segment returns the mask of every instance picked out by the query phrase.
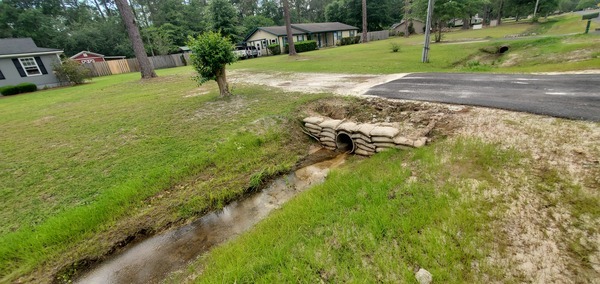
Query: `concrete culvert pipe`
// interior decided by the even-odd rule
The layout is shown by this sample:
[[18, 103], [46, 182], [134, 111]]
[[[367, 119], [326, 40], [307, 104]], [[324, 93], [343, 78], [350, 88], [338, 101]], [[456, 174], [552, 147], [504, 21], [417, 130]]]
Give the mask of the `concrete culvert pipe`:
[[502, 54], [508, 51], [509, 50], [509, 46], [505, 45], [501, 46], [498, 49], [498, 53], [501, 54]]
[[349, 153], [353, 153], [355, 150], [355, 146], [354, 142], [351, 137], [351, 135], [345, 132], [338, 132], [336, 136], [336, 143], [337, 149], [343, 152]]

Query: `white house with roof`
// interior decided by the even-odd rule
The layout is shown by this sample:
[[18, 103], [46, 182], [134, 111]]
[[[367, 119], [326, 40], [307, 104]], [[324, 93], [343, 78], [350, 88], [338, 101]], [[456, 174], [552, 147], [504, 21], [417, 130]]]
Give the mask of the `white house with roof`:
[[[318, 47], [334, 46], [340, 42], [341, 38], [354, 36], [358, 35], [359, 28], [337, 22], [327, 22], [325, 23], [316, 23], [292, 24], [292, 31], [294, 42], [298, 42], [306, 40], [316, 40]], [[259, 27], [252, 31], [244, 40], [247, 46], [253, 46], [260, 50], [262, 54], [267, 54], [267, 47], [272, 44], [279, 44], [281, 50], [283, 53], [287, 42], [287, 34], [285, 26], [271, 26], [269, 27]]]
[[40, 88], [47, 87], [51, 87], [59, 85], [59, 80], [54, 74], [52, 69], [54, 64], [60, 64], [60, 59], [59, 55], [64, 51], [57, 49], [37, 47], [34, 41], [30, 38], [5, 38], [0, 40], [0, 87], [10, 85], [16, 85], [22, 83], [34, 83]]

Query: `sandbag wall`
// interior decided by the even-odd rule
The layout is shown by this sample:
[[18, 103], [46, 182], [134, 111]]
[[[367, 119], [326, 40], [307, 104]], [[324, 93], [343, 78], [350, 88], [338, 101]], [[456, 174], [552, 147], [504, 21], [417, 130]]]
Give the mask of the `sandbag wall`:
[[[392, 148], [397, 148], [401, 149], [409, 147], [421, 147], [425, 145], [427, 141], [427, 137], [418, 137], [414, 138], [403, 136], [398, 129], [387, 125], [366, 123], [360, 124], [345, 120], [338, 120], [325, 117], [308, 117], [303, 120], [305, 128], [310, 135], [319, 140], [323, 147], [331, 150], [342, 149], [364, 156], [370, 156], [376, 153]], [[352, 147], [347, 147], [347, 141], [349, 137], [352, 143]]]

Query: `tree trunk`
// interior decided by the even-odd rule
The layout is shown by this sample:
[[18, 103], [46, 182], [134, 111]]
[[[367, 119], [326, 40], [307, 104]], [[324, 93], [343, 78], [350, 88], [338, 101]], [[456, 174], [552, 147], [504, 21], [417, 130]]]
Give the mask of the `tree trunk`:
[[219, 89], [221, 98], [222, 97], [227, 97], [232, 95], [229, 89], [226, 77], [226, 68], [224, 67], [217, 71], [217, 74], [216, 79]]
[[297, 55], [293, 39], [293, 35], [291, 25], [291, 19], [289, 9], [289, 4], [288, 0], [283, 0], [284, 14], [285, 21], [286, 27], [287, 38], [288, 44], [289, 56], [295, 56]]
[[502, 17], [503, 12], [504, 0], [500, 0], [500, 5], [498, 13], [497, 25], [499, 26], [501, 25]]
[[470, 17], [466, 17], [463, 19], [463, 23], [462, 28], [464, 30], [468, 30], [470, 27]]
[[103, 19], [106, 20], [106, 18], [98, 2], [96, 1], [98, 0], [94, 0], [94, 3], [98, 11]]
[[106, 0], [102, 1], [107, 16], [110, 17], [112, 16], [112, 13], [110, 9], [109, 10], [108, 1], [110, 0]]
[[487, 23], [489, 19], [488, 11], [488, 7], [489, 6], [485, 5], [484, 4], [483, 9], [482, 26], [487, 26]]
[[362, 42], [364, 43], [368, 42], [367, 20], [367, 7], [366, 0], [362, 0]]
[[147, 79], [152, 78], [157, 76], [147, 56], [140, 34], [139, 30], [135, 22], [135, 19], [129, 5], [126, 0], [115, 0], [120, 13], [127, 30], [129, 37], [132, 43], [133, 49], [140, 66], [142, 79]]
[[404, 5], [404, 21], [405, 25], [404, 30], [404, 36], [405, 38], [409, 37], [410, 33], [409, 29], [410, 19], [409, 21], [410, 15], [410, 0], [405, 0]]

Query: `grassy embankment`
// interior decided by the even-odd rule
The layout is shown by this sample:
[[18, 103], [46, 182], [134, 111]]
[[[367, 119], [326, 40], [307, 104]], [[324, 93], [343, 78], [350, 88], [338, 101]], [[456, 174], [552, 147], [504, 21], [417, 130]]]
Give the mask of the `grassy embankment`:
[[[97, 258], [110, 250], [113, 245], [144, 229], [151, 232], [187, 218], [192, 218], [239, 196], [259, 178], [287, 170], [305, 151], [306, 142], [287, 129], [296, 107], [318, 96], [286, 94], [258, 88], [242, 86], [235, 90], [240, 96], [230, 100], [217, 99], [214, 85], [198, 88], [190, 79], [190, 67], [158, 71], [162, 78], [144, 83], [138, 81], [138, 73], [99, 78], [89, 85], [45, 91], [0, 99], [0, 143], [0, 197], [1, 214], [0, 241], [0, 283], [35, 276], [47, 277], [56, 268], [76, 260]], [[495, 240], [487, 225], [492, 217], [477, 213], [489, 208], [489, 202], [463, 196], [464, 183], [474, 180], [484, 189], [498, 181], [498, 177], [488, 176], [489, 170], [510, 168], [519, 163], [518, 154], [494, 145], [467, 140], [449, 142], [408, 153], [395, 152], [375, 157], [369, 161], [353, 161], [349, 167], [333, 174], [330, 181], [300, 197], [248, 235], [209, 255], [206, 263], [206, 281], [228, 277], [249, 280], [312, 280], [316, 275], [325, 279], [408, 279], [412, 267], [423, 266], [450, 282], [477, 279], [477, 271], [469, 271], [471, 260], [487, 271], [482, 259], [489, 248], [486, 243]], [[399, 38], [362, 45], [334, 48], [303, 54], [294, 60], [284, 56], [262, 58], [236, 63], [233, 69], [252, 68], [266, 70], [316, 72], [388, 73], [423, 71], [482, 71], [505, 72], [579, 70], [598, 66], [598, 36], [575, 36], [505, 41], [503, 35], [525, 32], [532, 26], [515, 24], [488, 30], [450, 33], [445, 39], [452, 40], [484, 38], [492, 34], [490, 43], [434, 44], [430, 64], [419, 64], [421, 48], [416, 37], [406, 40]], [[478, 48], [509, 41], [515, 54], [528, 54], [519, 65], [502, 67], [477, 58]], [[540, 57], [583, 49], [596, 52], [595, 58], [571, 62], [549, 63]], [[279, 243], [277, 226], [287, 222], [296, 233]], [[410, 170], [425, 178], [406, 184]], [[390, 41], [402, 44], [401, 53], [390, 52]], [[223, 262], [231, 256], [240, 266], [232, 267]], [[462, 159], [472, 160], [482, 168], [471, 166]], [[440, 183], [439, 177], [451, 177], [447, 182]], [[253, 246], [271, 254], [260, 254]], [[391, 256], [402, 260], [391, 264]], [[457, 173], [447, 169], [462, 169]]]
[[[379, 154], [369, 159], [352, 160], [349, 165], [332, 173], [324, 184], [315, 187], [293, 200], [247, 234], [215, 250], [188, 271], [197, 271], [201, 265], [202, 274], [196, 283], [317, 283], [321, 282], [338, 283], [352, 282], [365, 283], [399, 283], [414, 282], [414, 272], [421, 266], [434, 274], [436, 282], [449, 283], [479, 282], [482, 274], [494, 275], [495, 271], [484, 262], [494, 241], [494, 229], [489, 227], [489, 220], [495, 217], [492, 202], [465, 193], [465, 188], [472, 187], [473, 192], [484, 192], [497, 185], [498, 181], [490, 173], [519, 165], [520, 155], [512, 150], [501, 150], [496, 146], [473, 140], [456, 140], [412, 151], [396, 151]], [[174, 275], [173, 284], [183, 280]]]
[[[430, 64], [420, 64], [423, 36], [413, 36], [409, 38], [395, 38], [363, 44], [330, 48], [301, 54], [293, 58], [283, 55], [243, 61], [234, 65], [232, 69], [247, 69], [263, 71], [380, 74], [415, 72], [533, 72], [564, 71], [598, 69], [600, 65], [600, 35], [582, 35], [560, 36], [559, 35], [578, 31], [582, 33], [585, 25], [576, 14], [551, 17], [548, 21], [538, 24], [532, 24], [524, 22], [509, 23], [496, 27], [479, 30], [459, 31], [444, 33], [444, 42], [431, 45]], [[500, 56], [487, 54], [479, 50], [483, 48], [508, 44], [511, 48], [508, 53]], [[504, 36], [536, 33], [536, 37], [505, 38]], [[391, 51], [391, 43], [399, 44], [402, 49], [395, 54]], [[475, 42], [460, 42], [468, 39]], [[543, 38], [539, 38], [541, 32]]]
[[[10, 282], [37, 269], [51, 269], [84, 258], [93, 259], [106, 253], [113, 245], [142, 230], [150, 232], [164, 228], [167, 224], [199, 215], [241, 195], [264, 178], [290, 168], [298, 159], [306, 154], [308, 140], [299, 133], [292, 118], [296, 106], [320, 96], [296, 94], [281, 95], [277, 92], [251, 87], [238, 87], [235, 91], [239, 96], [229, 100], [219, 99], [213, 84], [200, 88], [190, 79], [192, 74], [189, 68], [159, 70], [160, 78], [145, 82], [138, 81], [139, 73], [97, 78], [93, 83], [75, 87], [54, 89], [0, 99], [0, 145], [0, 209], [0, 282]], [[44, 271], [36, 271], [47, 277]], [[35, 281], [48, 281], [44, 278]]]

